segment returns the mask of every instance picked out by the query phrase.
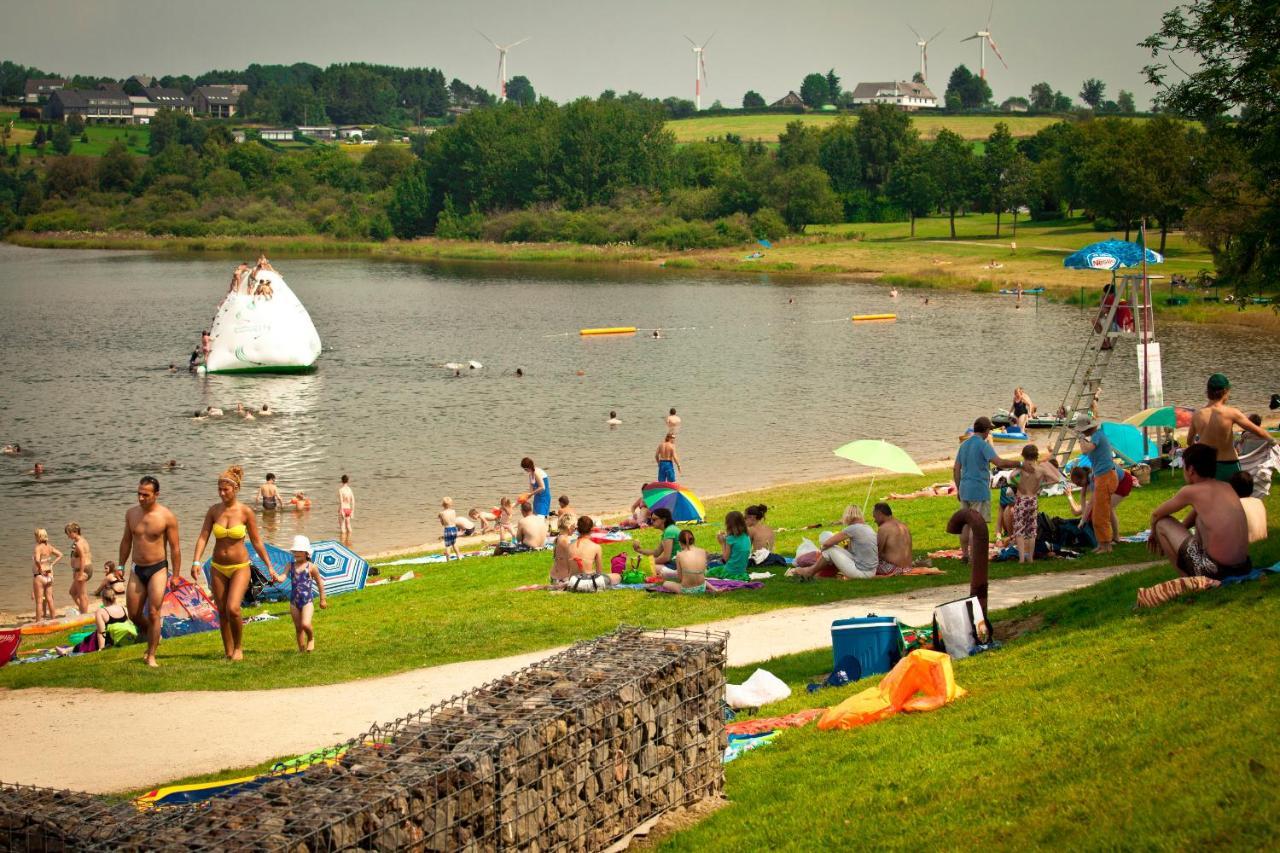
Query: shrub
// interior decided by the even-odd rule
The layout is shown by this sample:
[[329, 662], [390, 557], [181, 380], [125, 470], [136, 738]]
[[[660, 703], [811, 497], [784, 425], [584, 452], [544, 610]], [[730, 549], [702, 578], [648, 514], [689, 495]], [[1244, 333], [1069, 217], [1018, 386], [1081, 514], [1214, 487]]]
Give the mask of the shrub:
[[203, 236], [207, 234], [206, 224], [197, 220], [188, 218], [164, 218], [151, 223], [146, 229], [147, 233], [152, 236], [159, 236], [192, 237]]
[[756, 211], [750, 218], [750, 229], [754, 237], [775, 240], [784, 237], [788, 232], [787, 225], [778, 212], [772, 208], [765, 207]]
[[38, 232], [69, 231], [83, 231], [89, 229], [88, 219], [72, 208], [63, 208], [43, 213], [37, 213], [27, 217], [24, 227], [29, 231]]

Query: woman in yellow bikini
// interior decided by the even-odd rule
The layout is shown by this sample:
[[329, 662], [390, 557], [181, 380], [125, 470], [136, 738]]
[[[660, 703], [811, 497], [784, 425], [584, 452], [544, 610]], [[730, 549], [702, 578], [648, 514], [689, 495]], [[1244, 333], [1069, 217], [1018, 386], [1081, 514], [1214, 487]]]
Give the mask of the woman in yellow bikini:
[[[210, 578], [214, 602], [220, 616], [220, 628], [227, 660], [238, 661], [242, 659], [242, 622], [241, 605], [251, 577], [249, 554], [245, 540], [250, 541], [264, 564], [270, 568], [270, 558], [261, 540], [254, 510], [237, 500], [243, 477], [243, 468], [231, 465], [218, 479], [218, 492], [221, 500], [209, 508], [195, 547], [193, 569], [201, 566], [201, 557], [211, 534], [214, 539]], [[270, 569], [272, 581], [280, 579], [274, 569]]]

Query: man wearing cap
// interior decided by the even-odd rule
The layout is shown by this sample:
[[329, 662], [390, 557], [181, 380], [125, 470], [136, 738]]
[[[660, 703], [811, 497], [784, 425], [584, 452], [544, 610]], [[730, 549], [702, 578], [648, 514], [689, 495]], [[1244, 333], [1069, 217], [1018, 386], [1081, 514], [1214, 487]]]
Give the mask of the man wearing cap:
[[[962, 508], [975, 510], [988, 525], [991, 519], [991, 500], [990, 465], [994, 463], [997, 468], [1015, 468], [1019, 466], [1019, 461], [1001, 459], [988, 439], [993, 426], [992, 421], [986, 416], [977, 418], [973, 426], [973, 434], [959, 446], [953, 467], [953, 479]], [[962, 558], [968, 562], [970, 534], [967, 525], [961, 533]]]
[[1114, 533], [1111, 523], [1111, 503], [1119, 482], [1118, 472], [1113, 457], [1113, 449], [1108, 437], [1100, 429], [1100, 421], [1084, 413], [1077, 413], [1072, 426], [1090, 463], [1094, 487], [1093, 509], [1091, 515], [1094, 531], [1099, 544], [1093, 553], [1111, 553], [1114, 544], [1113, 539]]
[[1227, 377], [1221, 373], [1216, 373], [1209, 377], [1207, 384], [1207, 405], [1197, 410], [1193, 415], [1189, 432], [1189, 441], [1208, 445], [1216, 451], [1215, 478], [1226, 483], [1240, 467], [1234, 443], [1233, 428], [1237, 426], [1256, 435], [1272, 445], [1277, 444], [1265, 429], [1252, 423], [1242, 411], [1227, 404], [1231, 386]]

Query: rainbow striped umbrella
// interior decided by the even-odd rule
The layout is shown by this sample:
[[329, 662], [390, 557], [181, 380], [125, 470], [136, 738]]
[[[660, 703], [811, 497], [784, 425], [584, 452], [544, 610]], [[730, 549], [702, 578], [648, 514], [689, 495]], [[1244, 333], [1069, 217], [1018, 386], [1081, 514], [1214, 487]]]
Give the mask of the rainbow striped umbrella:
[[677, 483], [655, 481], [642, 486], [642, 498], [649, 509], [667, 508], [672, 514], [673, 520], [678, 522], [685, 521], [703, 522], [706, 511], [704, 505], [698, 497]]

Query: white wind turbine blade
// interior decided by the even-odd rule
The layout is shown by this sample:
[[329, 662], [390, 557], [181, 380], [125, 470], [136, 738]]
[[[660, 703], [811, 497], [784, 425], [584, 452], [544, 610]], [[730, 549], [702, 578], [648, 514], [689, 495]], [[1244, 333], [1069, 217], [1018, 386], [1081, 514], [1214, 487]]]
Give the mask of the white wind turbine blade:
[[711, 36], [709, 36], [707, 40], [700, 46], [705, 48], [715, 36], [717, 32], [713, 32]]
[[529, 41], [531, 37], [525, 37], [507, 46], [508, 50], [514, 47]]
[[976, 39], [984, 37], [980, 34], [976, 33], [968, 37], [961, 39], [961, 43]]
[[502, 49], [499, 45], [482, 32], [477, 29], [476, 28], [476, 32], [492, 45], [500, 50]]
[[987, 37], [987, 41], [994, 54], [998, 57], [1006, 69], [1008, 69], [1008, 65], [999, 51], [993, 38], [989, 35]]
[[943, 33], [946, 29], [944, 28], [938, 31], [925, 42], [930, 43]]
[[699, 46], [695, 41], [686, 35], [682, 36], [695, 48], [698, 48]]
[[914, 28], [908, 24], [909, 29], [916, 37], [918, 41], [924, 41], [923, 37]]
[[991, 0], [987, 22], [986, 30], [989, 31], [994, 9], [994, 4], [995, 0]]

